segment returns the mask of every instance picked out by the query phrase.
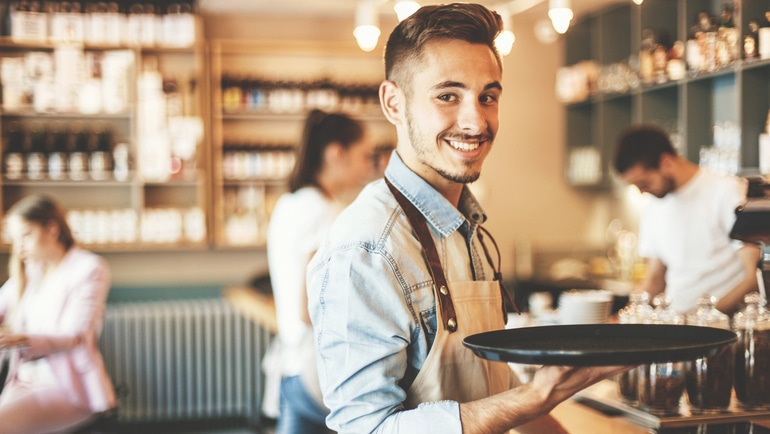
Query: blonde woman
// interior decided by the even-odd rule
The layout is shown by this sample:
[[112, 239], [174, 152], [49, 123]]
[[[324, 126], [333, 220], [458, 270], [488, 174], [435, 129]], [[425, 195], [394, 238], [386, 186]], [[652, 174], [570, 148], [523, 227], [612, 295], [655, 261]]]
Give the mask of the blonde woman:
[[104, 259], [77, 246], [65, 219], [65, 213], [55, 201], [45, 196], [30, 196], [18, 202], [8, 211], [6, 223], [12, 246], [9, 268], [10, 277], [0, 290], [0, 346], [0, 351], [10, 356], [9, 374], [0, 398], [0, 434], [31, 433], [61, 433], [70, 432], [91, 422], [98, 414], [114, 407], [116, 402], [113, 388], [97, 346], [97, 340], [102, 327], [107, 295], [110, 287], [110, 275], [108, 265]]

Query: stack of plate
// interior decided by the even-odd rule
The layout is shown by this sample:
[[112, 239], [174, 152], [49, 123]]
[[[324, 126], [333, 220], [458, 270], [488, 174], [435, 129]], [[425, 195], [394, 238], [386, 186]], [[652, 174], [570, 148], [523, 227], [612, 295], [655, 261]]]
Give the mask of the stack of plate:
[[611, 312], [613, 297], [613, 293], [606, 290], [571, 290], [562, 293], [559, 298], [559, 322], [562, 324], [595, 324], [607, 322]]

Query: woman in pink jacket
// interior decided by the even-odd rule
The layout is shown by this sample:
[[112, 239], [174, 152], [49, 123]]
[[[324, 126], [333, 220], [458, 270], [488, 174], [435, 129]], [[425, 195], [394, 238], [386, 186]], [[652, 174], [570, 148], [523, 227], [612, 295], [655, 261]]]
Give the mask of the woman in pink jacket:
[[10, 359], [8, 378], [0, 396], [0, 434], [23, 433], [55, 433], [72, 431], [92, 421], [98, 414], [114, 407], [116, 402], [112, 385], [97, 347], [97, 340], [102, 327], [110, 279], [108, 265], [103, 258], [77, 247], [62, 210], [52, 199], [44, 196], [30, 196], [15, 204], [8, 213], [6, 222], [12, 245], [9, 267], [9, 279], [0, 290], [0, 354]]

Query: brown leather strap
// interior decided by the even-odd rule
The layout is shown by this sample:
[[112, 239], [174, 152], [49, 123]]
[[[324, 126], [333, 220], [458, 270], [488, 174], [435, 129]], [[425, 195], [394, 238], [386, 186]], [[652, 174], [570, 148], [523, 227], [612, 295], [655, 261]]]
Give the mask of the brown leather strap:
[[[494, 280], [497, 280], [499, 284], [502, 297], [504, 302], [502, 307], [503, 313], [503, 319], [506, 324], [507, 322], [507, 315], [509, 307], [513, 309], [519, 316], [521, 313], [504, 284], [501, 271], [501, 256], [499, 248], [495, 240], [487, 229], [479, 226], [479, 232], [478, 236], [488, 262], [494, 271]], [[482, 236], [487, 236], [492, 242], [497, 253], [497, 266], [495, 266], [487, 247]]]
[[417, 238], [421, 245], [429, 266], [429, 270], [433, 279], [436, 291], [437, 303], [441, 312], [445, 329], [451, 333], [457, 330], [458, 325], [454, 307], [444, 273], [435, 244], [433, 240], [424, 218], [416, 208], [399, 190], [394, 187], [386, 177], [385, 181], [388, 187], [405, 213], [406, 217], [415, 231]]

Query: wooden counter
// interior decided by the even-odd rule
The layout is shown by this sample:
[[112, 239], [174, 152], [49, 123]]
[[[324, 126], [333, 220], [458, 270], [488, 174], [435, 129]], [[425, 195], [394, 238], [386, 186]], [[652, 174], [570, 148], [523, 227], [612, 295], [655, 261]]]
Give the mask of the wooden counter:
[[633, 423], [621, 416], [609, 416], [599, 411], [587, 406], [573, 400], [567, 400], [556, 407], [550, 414], [556, 419], [572, 434], [649, 434], [650, 430]]
[[275, 304], [273, 296], [269, 294], [264, 294], [251, 287], [234, 287], [224, 290], [224, 298], [238, 311], [243, 315], [249, 318], [276, 335], [278, 331], [277, 319], [275, 309]]

